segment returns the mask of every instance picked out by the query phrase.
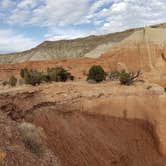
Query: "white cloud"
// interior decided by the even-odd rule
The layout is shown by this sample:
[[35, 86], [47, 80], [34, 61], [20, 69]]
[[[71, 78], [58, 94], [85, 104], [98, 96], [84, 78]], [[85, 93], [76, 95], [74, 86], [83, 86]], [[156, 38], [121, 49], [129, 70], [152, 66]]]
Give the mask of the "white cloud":
[[45, 40], [53, 41], [58, 40], [68, 39], [72, 39], [76, 38], [83, 37], [89, 33], [90, 32], [86, 31], [83, 32], [79, 30], [71, 29], [69, 28], [64, 30], [62, 27], [62, 29], [58, 28], [53, 28], [48, 30], [50, 31], [44, 36]]
[[2, 9], [5, 9], [10, 8], [16, 3], [11, 0], [1, 0], [0, 5]]
[[95, 33], [106, 33], [120, 31], [130, 28], [138, 27], [148, 25], [155, 24], [163, 22], [166, 22], [166, 9], [165, 11], [166, 1], [164, 0], [120, 0], [118, 1], [113, 3], [113, 5], [108, 9], [104, 12], [103, 11], [99, 11], [96, 17], [99, 20], [104, 17], [105, 21], [101, 27], [94, 32]]
[[78, 0], [80, 1], [72, 0], [44, 0], [23, 0], [19, 3], [18, 3], [17, 7], [13, 12], [13, 13], [9, 18], [9, 22], [12, 23], [19, 23], [18, 16], [22, 15], [21, 20], [23, 21], [20, 23], [25, 24], [36, 25], [49, 27], [52, 26], [62, 26], [75, 24], [81, 17], [85, 15], [88, 10], [89, 6], [88, 0]]
[[[125, 29], [131, 28], [164, 22], [166, 22], [166, 12], [165, 8], [166, 4], [166, 0], [19, 0], [15, 1], [11, 0], [0, 0], [0, 21], [6, 24], [10, 24], [10, 26], [16, 25], [18, 27], [31, 27], [29, 26], [44, 27], [48, 29], [48, 33], [43, 36], [43, 40], [51, 40], [66, 39], [80, 37], [91, 34], [100, 34], [113, 32], [117, 31], [121, 31]], [[31, 39], [27, 38], [26, 39], [29, 47], [31, 41]], [[1, 13], [2, 9], [7, 9], [7, 12], [2, 12]], [[18, 38], [18, 34], [12, 38]], [[19, 38], [25, 38], [24, 36]]]
[[9, 30], [0, 29], [0, 50], [1, 54], [3, 51], [3, 53], [12, 52], [21, 51], [29, 49], [37, 45], [37, 41], [36, 41], [21, 34], [19, 34], [8, 29]]
[[[132, 27], [142, 26], [146, 24], [150, 24], [155, 23], [162, 22], [166, 21], [166, 12], [165, 8], [166, 4], [166, 0], [78, 0], [80, 1], [72, 0], [23, 0], [18, 3], [16, 8], [12, 12], [12, 14], [8, 17], [10, 24], [32, 25], [48, 27], [60, 27], [73, 26], [81, 24], [90, 24], [99, 26], [99, 31], [105, 30], [104, 32], [108, 31], [109, 32], [121, 30]], [[105, 24], [109, 25], [107, 31]], [[5, 1], [11, 1], [9, 0], [2, 0]]]

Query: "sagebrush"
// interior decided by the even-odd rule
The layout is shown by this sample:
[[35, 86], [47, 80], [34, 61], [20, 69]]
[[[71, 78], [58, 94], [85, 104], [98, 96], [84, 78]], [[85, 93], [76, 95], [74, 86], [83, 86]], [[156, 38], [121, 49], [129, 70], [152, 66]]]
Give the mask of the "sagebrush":
[[20, 133], [22, 137], [22, 139], [24, 143], [26, 148], [30, 150], [30, 152], [34, 153], [38, 155], [42, 155], [42, 154], [44, 151], [43, 141], [45, 137], [45, 135], [43, 129], [32, 124], [27, 122], [22, 122], [24, 123], [21, 123], [18, 127]]

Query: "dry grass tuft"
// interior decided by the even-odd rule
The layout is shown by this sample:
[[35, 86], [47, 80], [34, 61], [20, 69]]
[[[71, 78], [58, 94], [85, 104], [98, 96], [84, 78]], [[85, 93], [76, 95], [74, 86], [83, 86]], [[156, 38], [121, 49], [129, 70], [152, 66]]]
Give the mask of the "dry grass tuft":
[[26, 148], [30, 150], [31, 152], [36, 154], [40, 156], [41, 155], [42, 155], [44, 151], [43, 140], [45, 136], [44, 133], [43, 129], [41, 127], [37, 127], [34, 125], [30, 123], [24, 122], [20, 124], [18, 128], [21, 135]]

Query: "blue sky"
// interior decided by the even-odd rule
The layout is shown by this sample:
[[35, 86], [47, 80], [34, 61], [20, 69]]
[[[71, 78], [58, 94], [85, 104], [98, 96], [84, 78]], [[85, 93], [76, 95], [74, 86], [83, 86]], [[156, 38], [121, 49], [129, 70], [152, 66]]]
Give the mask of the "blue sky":
[[166, 0], [0, 0], [0, 53], [6, 53], [11, 52], [22, 51], [33, 47], [46, 40], [52, 40], [69, 39], [86, 36], [94, 34], [96, 35], [120, 31], [130, 28], [154, 24], [159, 23], [166, 22]]

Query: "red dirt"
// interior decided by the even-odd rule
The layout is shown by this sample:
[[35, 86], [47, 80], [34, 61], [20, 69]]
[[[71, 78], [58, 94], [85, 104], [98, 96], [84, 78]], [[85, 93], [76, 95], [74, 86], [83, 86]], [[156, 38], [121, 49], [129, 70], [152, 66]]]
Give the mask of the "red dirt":
[[52, 109], [52, 111], [38, 111], [34, 113], [32, 122], [38, 125], [42, 126], [46, 132], [48, 140], [47, 140], [49, 148], [59, 157], [63, 166], [110, 166], [114, 165], [119, 166], [166, 166], [166, 159], [162, 158], [157, 151], [153, 137], [151, 133], [151, 126], [144, 121], [136, 120], [129, 120], [117, 118], [85, 114], [81, 113], [75, 113], [71, 112], [65, 113], [61, 113]]
[[18, 124], [14, 121], [13, 121], [4, 114], [5, 113], [0, 112], [0, 166], [52, 166], [56, 166], [54, 163], [54, 165], [51, 163], [53, 162], [49, 160], [50, 158], [46, 156], [45, 158], [40, 157], [35, 154], [30, 152], [27, 148], [25, 148], [22, 138], [19, 133], [17, 127], [18, 129]]

